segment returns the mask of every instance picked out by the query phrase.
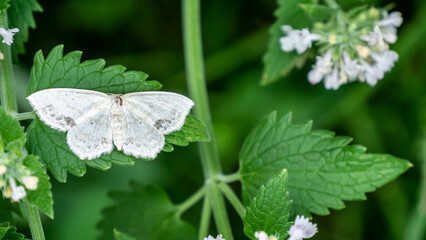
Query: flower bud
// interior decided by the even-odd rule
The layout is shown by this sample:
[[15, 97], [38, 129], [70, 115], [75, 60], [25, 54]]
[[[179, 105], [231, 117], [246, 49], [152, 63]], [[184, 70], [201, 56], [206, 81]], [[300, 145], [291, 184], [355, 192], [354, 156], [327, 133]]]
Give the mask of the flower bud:
[[10, 198], [12, 195], [12, 190], [9, 186], [3, 193], [3, 196], [6, 198]]
[[37, 177], [33, 176], [24, 176], [22, 179], [23, 182], [26, 188], [30, 190], [36, 190], [38, 186], [38, 183], [39, 179]]
[[7, 167], [5, 165], [1, 164], [0, 165], [0, 176], [4, 174], [7, 170]]

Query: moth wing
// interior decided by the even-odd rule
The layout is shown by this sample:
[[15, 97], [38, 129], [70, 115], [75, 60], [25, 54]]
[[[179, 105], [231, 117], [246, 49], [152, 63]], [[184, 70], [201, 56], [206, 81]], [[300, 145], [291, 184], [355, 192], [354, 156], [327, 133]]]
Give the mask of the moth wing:
[[165, 138], [163, 134], [153, 126], [151, 122], [147, 121], [147, 116], [142, 113], [136, 109], [131, 105], [123, 104], [122, 108], [123, 118], [123, 144], [122, 148], [124, 153], [136, 157], [151, 159], [155, 158], [164, 146], [165, 142]]
[[183, 125], [190, 110], [194, 105], [192, 100], [182, 95], [168, 92], [159, 92], [152, 91], [148, 92], [131, 93], [123, 96], [123, 106], [127, 105], [137, 110], [144, 118], [147, 122], [152, 124], [152, 126], [162, 133], [167, 134], [180, 129]]
[[47, 89], [36, 92], [27, 97], [27, 98], [41, 120], [47, 125], [59, 131], [67, 131], [76, 125], [77, 121], [86, 114], [97, 110], [95, 109], [110, 103], [110, 97], [106, 94], [95, 91], [67, 88], [50, 88], [52, 89]]
[[90, 160], [98, 157], [105, 153], [111, 153], [113, 149], [113, 135], [111, 126], [110, 105], [105, 105], [97, 111], [92, 111], [80, 118], [76, 125], [69, 130], [67, 134], [67, 142], [70, 148], [80, 159], [85, 160], [85, 159]]

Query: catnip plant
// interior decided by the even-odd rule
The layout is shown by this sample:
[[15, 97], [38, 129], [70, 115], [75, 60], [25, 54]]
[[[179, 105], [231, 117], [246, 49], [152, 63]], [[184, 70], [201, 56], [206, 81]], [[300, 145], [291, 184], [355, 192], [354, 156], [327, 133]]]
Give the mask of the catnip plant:
[[[352, 137], [340, 136], [329, 130], [313, 129], [313, 121], [301, 123], [293, 120], [293, 112], [272, 111], [265, 116], [256, 116], [260, 121], [249, 133], [239, 151], [238, 170], [226, 173], [220, 159], [219, 147], [209, 103], [201, 29], [200, 0], [182, 0], [182, 26], [185, 73], [188, 94], [162, 91], [161, 80], [150, 80], [145, 72], [128, 70], [122, 65], [107, 65], [104, 59], [82, 60], [82, 51], [64, 52], [64, 45], [56, 45], [47, 53], [36, 51], [25, 95], [33, 111], [19, 112], [15, 90], [16, 83], [12, 63], [19, 63], [19, 55], [25, 52], [24, 44], [29, 40], [29, 28], [35, 28], [34, 12], [43, 11], [37, 0], [0, 0], [0, 54], [1, 76], [0, 139], [0, 239], [46, 239], [43, 227], [48, 218], [54, 220], [52, 181], [66, 184], [69, 174], [84, 178], [88, 167], [104, 171], [121, 166], [132, 167], [135, 163], [153, 161], [160, 155], [171, 160], [175, 149], [197, 144], [203, 177], [198, 190], [181, 202], [173, 201], [165, 189], [132, 181], [129, 189], [110, 192], [111, 204], [102, 211], [102, 217], [97, 226], [100, 231], [99, 239], [129, 240], [134, 239], [168, 239], [231, 240], [245, 238], [256, 240], [279, 240], [326, 239], [318, 222], [334, 212], [345, 208], [345, 201], [366, 200], [366, 194], [392, 181], [413, 166], [409, 161], [389, 154], [367, 153], [367, 148], [359, 144], [351, 144]], [[403, 23], [402, 14], [390, 5], [385, 7], [375, 6], [356, 1], [349, 7], [344, 7], [334, 0], [277, 0], [276, 20], [270, 29], [269, 42], [264, 58], [263, 74], [258, 89], [282, 79], [304, 82], [311, 89], [320, 87], [327, 94], [364, 83], [370, 88], [377, 87], [392, 70], [402, 54], [391, 48], [398, 40], [397, 30]], [[421, 236], [425, 221], [410, 226], [410, 236]], [[32, 236], [21, 234], [17, 219], [26, 220]], [[178, 159], [188, 175], [193, 174], [194, 168], [183, 159]], [[308, 79], [284, 78], [292, 72], [301, 72]], [[194, 211], [197, 216], [196, 221], [187, 219]], [[254, 101], [261, 101], [260, 97], [253, 95]], [[299, 109], [292, 109], [296, 117]], [[325, 86], [312, 86], [322, 82]], [[231, 220], [235, 214], [238, 222]]]

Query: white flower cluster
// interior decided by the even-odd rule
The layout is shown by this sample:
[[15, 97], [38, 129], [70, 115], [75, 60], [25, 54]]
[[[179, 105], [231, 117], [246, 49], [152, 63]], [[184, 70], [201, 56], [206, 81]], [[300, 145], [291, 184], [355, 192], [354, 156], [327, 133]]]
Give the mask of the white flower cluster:
[[[23, 166], [17, 167], [15, 166], [13, 171], [9, 171], [14, 167], [8, 167], [4, 164], [0, 164], [0, 190], [2, 190], [4, 198], [11, 198], [13, 202], [17, 202], [26, 197], [26, 192], [25, 188], [32, 191], [37, 189], [39, 179], [35, 176], [31, 176], [28, 169]], [[19, 181], [19, 186], [16, 181]], [[0, 161], [3, 160], [5, 159], [0, 159]]]
[[225, 240], [220, 233], [219, 236], [218, 234], [216, 238], [215, 238], [210, 235], [209, 236], [204, 238], [204, 240]]
[[19, 33], [19, 29], [17, 28], [10, 29], [8, 30], [4, 28], [0, 27], [0, 35], [1, 35], [3, 39], [2, 42], [10, 46], [13, 42], [13, 37], [18, 31]]
[[299, 54], [303, 53], [312, 46], [312, 42], [317, 41], [320, 48], [320, 55], [316, 57], [316, 62], [312, 69], [308, 74], [308, 79], [311, 84], [316, 84], [323, 81], [326, 89], [330, 89], [337, 90], [341, 85], [355, 81], [365, 82], [371, 86], [376, 85], [378, 81], [383, 78], [385, 73], [390, 71], [398, 59], [398, 55], [395, 51], [389, 50], [389, 44], [395, 43], [397, 39], [397, 27], [401, 26], [403, 20], [400, 12], [393, 12], [389, 14], [385, 11], [379, 12], [376, 8], [372, 8], [367, 11], [360, 13], [357, 17], [353, 18], [347, 17], [345, 21], [337, 22], [336, 20], [335, 25], [331, 24], [318, 24], [317, 27], [312, 31], [320, 34], [312, 33], [306, 28], [301, 30], [293, 29], [288, 24], [281, 27], [286, 36], [280, 38], [281, 49], [286, 52], [295, 51]]
[[[318, 232], [317, 225], [310, 222], [309, 219], [298, 215], [295, 220], [294, 224], [293, 224], [288, 232], [289, 236], [288, 240], [302, 240], [307, 238], [311, 238], [313, 236]], [[273, 235], [269, 236], [268, 235], [268, 234], [263, 231], [259, 231], [255, 232], [255, 238], [259, 240], [276, 240], [280, 239], [278, 237]]]

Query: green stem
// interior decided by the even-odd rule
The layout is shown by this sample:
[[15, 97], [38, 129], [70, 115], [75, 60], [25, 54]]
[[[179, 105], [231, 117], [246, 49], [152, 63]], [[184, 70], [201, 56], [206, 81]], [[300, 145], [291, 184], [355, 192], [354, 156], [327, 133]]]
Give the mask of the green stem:
[[242, 219], [244, 218], [245, 214], [246, 211], [244, 206], [240, 200], [236, 195], [232, 189], [230, 188], [228, 184], [221, 182], [223, 183], [219, 183], [218, 185], [220, 189], [235, 209], [241, 218]]
[[221, 169], [218, 150], [216, 144], [208, 100], [207, 90], [206, 86], [202, 48], [200, 18], [200, 4], [199, 0], [183, 0], [182, 5], [184, 48], [186, 70], [187, 82], [190, 96], [195, 103], [194, 112], [197, 117], [205, 124], [211, 137], [211, 141], [199, 143], [200, 156], [206, 185], [206, 195], [211, 205], [215, 222], [219, 232], [228, 240], [233, 240], [233, 237], [223, 197], [216, 184], [215, 179], [217, 175], [221, 175]]
[[19, 121], [26, 120], [31, 120], [35, 118], [36, 116], [35, 112], [25, 112], [23, 113], [18, 113], [12, 114], [12, 118], [13, 117]]
[[31, 205], [28, 201], [29, 200], [24, 200], [24, 210], [31, 229], [31, 233], [33, 240], [45, 240], [45, 238], [40, 218], [39, 213], [37, 207]]
[[211, 213], [211, 209], [210, 205], [209, 198], [205, 197], [204, 199], [203, 206], [201, 214], [201, 218], [199, 230], [198, 239], [204, 239], [207, 235], [208, 237], [210, 223]]
[[[4, 59], [0, 61], [1, 63], [1, 102], [5, 109], [6, 113], [13, 115], [17, 113], [17, 105], [14, 86], [13, 77], [12, 61], [11, 50], [10, 46], [0, 43], [0, 50], [4, 57]], [[23, 208], [29, 224], [31, 231], [33, 240], [43, 240], [45, 239], [41, 222], [39, 213], [37, 207], [33, 206], [25, 199], [23, 203]], [[1, 27], [8, 29], [8, 20], [6, 11], [0, 11], [0, 23], [2, 23]]]
[[227, 183], [229, 183], [241, 180], [241, 176], [239, 172], [237, 172], [232, 174], [226, 175], [221, 175], [217, 176], [217, 179], [220, 181]]
[[186, 200], [182, 203], [178, 205], [179, 211], [178, 209], [178, 214], [179, 216], [194, 205], [200, 200], [202, 199], [205, 194], [205, 187], [203, 186], [196, 192]]
[[[6, 112], [9, 114], [17, 112], [17, 106], [13, 78], [12, 61], [11, 52], [11, 48], [6, 44], [0, 42], [0, 50], [4, 57], [4, 59], [0, 60], [1, 64], [1, 102], [4, 107]], [[8, 29], [8, 25], [7, 14], [5, 10], [0, 11], [0, 19], [1, 27]]]

